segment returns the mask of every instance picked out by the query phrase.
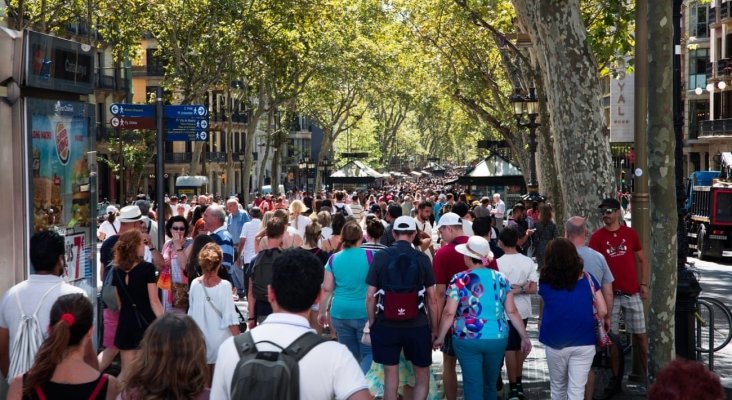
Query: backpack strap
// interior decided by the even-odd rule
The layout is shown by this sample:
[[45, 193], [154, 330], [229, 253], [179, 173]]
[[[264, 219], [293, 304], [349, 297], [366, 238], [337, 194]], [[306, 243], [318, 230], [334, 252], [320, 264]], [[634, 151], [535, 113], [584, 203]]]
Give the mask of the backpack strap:
[[35, 393], [39, 400], [46, 400], [46, 397], [40, 386], [36, 386], [34, 390], [35, 390]]
[[302, 335], [287, 347], [282, 352], [293, 357], [298, 362], [311, 350], [318, 345], [327, 341], [327, 340], [316, 334], [310, 331], [308, 331]]
[[[59, 282], [54, 285], [45, 292], [41, 298], [32, 315], [30, 316], [36, 317], [45, 299], [50, 293], [50, 292], [59, 287], [60, 287], [63, 282]], [[29, 316], [24, 312], [20, 301], [20, 297], [18, 291], [16, 291], [15, 294], [17, 305], [23, 317]]]
[[89, 400], [95, 400], [100, 393], [104, 387], [108, 380], [108, 375], [103, 373], [94, 389], [89, 398]]
[[234, 344], [239, 354], [240, 358], [248, 354], [255, 353], [257, 352], [256, 344], [254, 342], [250, 331], [243, 333], [234, 337]]

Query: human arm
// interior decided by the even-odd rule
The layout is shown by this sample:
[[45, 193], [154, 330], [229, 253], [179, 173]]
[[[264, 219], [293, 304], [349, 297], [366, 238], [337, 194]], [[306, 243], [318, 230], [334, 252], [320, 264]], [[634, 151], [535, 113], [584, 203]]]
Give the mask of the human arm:
[[448, 298], [443, 309], [439, 322], [438, 329], [433, 330], [435, 337], [433, 341], [433, 349], [439, 349], [443, 345], [445, 337], [454, 320], [458, 304], [456, 300], [452, 298]]
[[162, 305], [158, 296], [158, 291], [156, 283], [148, 283], [147, 285], [148, 291], [148, 295], [151, 307], [156, 317], [160, 317], [163, 313], [163, 309]]
[[509, 291], [504, 302], [504, 308], [513, 326], [518, 332], [521, 339], [521, 349], [526, 355], [531, 351], [532, 345], [520, 315], [515, 305], [513, 293]]
[[369, 327], [373, 326], [375, 319], [376, 310], [375, 307], [376, 303], [375, 294], [377, 292], [377, 288], [368, 284], [366, 299], [366, 306], [368, 319], [369, 323]]
[[602, 290], [597, 290], [592, 294], [594, 295], [596, 312], [600, 318], [605, 319], [608, 313], [608, 309], [604, 299], [604, 296]]
[[438, 307], [437, 300], [435, 292], [435, 288], [433, 284], [432, 286], [427, 286], [425, 292], [425, 300], [428, 311], [431, 327], [432, 332], [436, 332], [439, 324], [438, 316], [440, 315], [440, 310]]
[[21, 400], [22, 396], [23, 376], [16, 376], [12, 381], [9, 387], [6, 400]]
[[511, 284], [511, 291], [514, 295], [527, 294], [533, 294], [537, 293], [538, 287], [537, 283], [533, 281], [526, 281], [523, 285], [515, 284]]
[[370, 400], [373, 398], [370, 393], [368, 389], [363, 389], [354, 393], [346, 399], [349, 400]]
[[640, 293], [641, 299], [647, 299], [649, 294], [648, 286], [650, 278], [647, 264], [642, 250], [637, 250], [639, 251], [634, 251], [636, 262], [637, 267], [640, 272]]
[[324, 276], [324, 280], [322, 286], [322, 291], [321, 300], [319, 306], [319, 311], [317, 319], [318, 322], [321, 326], [325, 326], [327, 321], [327, 314], [331, 299], [334, 288], [334, 278], [332, 272], [326, 269]]
[[605, 321], [606, 329], [609, 329], [612, 325], [612, 312], [614, 299], [614, 295], [612, 287], [612, 283], [602, 284], [601, 291], [602, 295], [604, 299], [607, 310], [606, 315], [604, 319]]
[[438, 310], [436, 315], [438, 315], [445, 306], [446, 301], [445, 296], [447, 284], [436, 284], [434, 289], [436, 305]]
[[0, 328], [0, 372], [2, 372], [3, 376], [7, 377], [8, 372], [9, 368], [9, 328]]
[[247, 293], [248, 307], [248, 320], [247, 322], [249, 330], [256, 326], [255, 309], [256, 311], [256, 299], [253, 294], [253, 279], [250, 279]]

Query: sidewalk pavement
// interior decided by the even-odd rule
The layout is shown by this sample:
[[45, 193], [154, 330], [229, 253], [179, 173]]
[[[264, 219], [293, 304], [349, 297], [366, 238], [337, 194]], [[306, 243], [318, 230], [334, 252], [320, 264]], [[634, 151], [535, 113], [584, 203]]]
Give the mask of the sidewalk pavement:
[[[539, 400], [550, 399], [550, 386], [544, 345], [538, 341], [537, 314], [538, 316], [538, 296], [534, 295], [532, 299], [534, 315], [529, 321], [527, 330], [532, 342], [533, 348], [524, 363], [523, 383], [525, 398], [531, 400]], [[627, 382], [628, 370], [623, 385], [623, 392], [614, 396], [612, 400], [636, 400], [645, 399], [644, 389], [640, 388], [635, 384]], [[434, 351], [432, 371], [436, 379], [438, 387], [442, 391], [442, 355], [441, 351]], [[462, 377], [460, 373], [460, 367], [458, 362], [458, 399], [462, 400]], [[502, 374], [506, 389], [508, 386], [508, 380], [504, 366]]]

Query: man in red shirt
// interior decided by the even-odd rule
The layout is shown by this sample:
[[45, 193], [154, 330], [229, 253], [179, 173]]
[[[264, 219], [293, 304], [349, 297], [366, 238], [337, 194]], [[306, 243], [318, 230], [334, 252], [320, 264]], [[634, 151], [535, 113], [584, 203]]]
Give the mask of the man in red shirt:
[[633, 334], [639, 345], [633, 347], [634, 351], [638, 350], [641, 363], [645, 371], [647, 367], [648, 347], [643, 305], [642, 300], [648, 298], [649, 271], [643, 255], [641, 242], [636, 232], [631, 228], [620, 223], [621, 213], [619, 200], [609, 198], [602, 201], [599, 206], [605, 226], [598, 229], [590, 238], [589, 247], [599, 252], [604, 256], [615, 279], [613, 283], [614, 298], [612, 314], [612, 330], [617, 333], [620, 310], [622, 310], [627, 331]]

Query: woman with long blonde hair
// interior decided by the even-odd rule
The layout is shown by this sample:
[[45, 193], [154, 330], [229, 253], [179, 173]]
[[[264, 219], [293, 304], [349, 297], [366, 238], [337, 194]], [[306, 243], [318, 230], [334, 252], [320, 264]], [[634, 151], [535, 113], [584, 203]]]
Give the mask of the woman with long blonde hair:
[[304, 204], [301, 200], [295, 200], [290, 203], [289, 207], [290, 219], [290, 226], [297, 230], [300, 236], [304, 238], [305, 234], [305, 229], [311, 222], [309, 218], [303, 215], [307, 209]]

